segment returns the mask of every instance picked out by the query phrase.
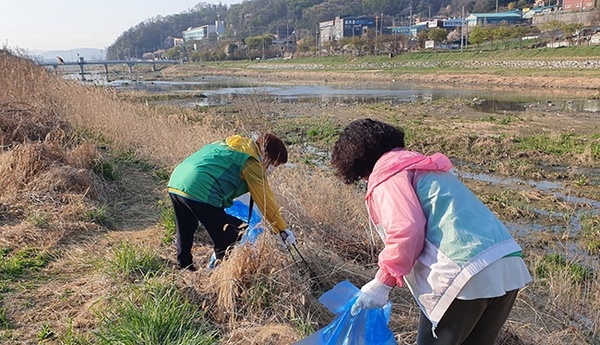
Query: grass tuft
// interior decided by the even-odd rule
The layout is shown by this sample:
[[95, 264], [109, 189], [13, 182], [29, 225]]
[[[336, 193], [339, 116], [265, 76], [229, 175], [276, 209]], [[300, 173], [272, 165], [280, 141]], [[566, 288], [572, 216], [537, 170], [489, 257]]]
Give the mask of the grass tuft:
[[114, 250], [114, 255], [113, 259], [109, 261], [109, 272], [116, 274], [117, 276], [121, 276], [131, 281], [135, 281], [142, 280], [147, 277], [154, 277], [161, 274], [165, 269], [165, 265], [155, 252], [142, 246], [123, 241], [122, 240]]
[[204, 314], [198, 306], [187, 300], [175, 286], [155, 283], [148, 286], [145, 286], [128, 298], [115, 300], [107, 311], [98, 311], [100, 326], [96, 334], [95, 345], [129, 344], [161, 345], [166, 344], [193, 345], [211, 345], [216, 343], [216, 332], [205, 319]]
[[0, 261], [0, 278], [8, 280], [13, 280], [23, 275], [28, 272], [37, 271], [46, 266], [49, 262], [51, 258], [48, 253], [40, 252], [39, 249], [33, 248], [27, 248], [14, 252], [3, 250], [2, 253], [2, 261]]
[[173, 208], [170, 201], [166, 200], [159, 200], [160, 214], [160, 224], [164, 227], [165, 231], [162, 238], [162, 242], [167, 245], [173, 243], [175, 238], [176, 228], [174, 209]]

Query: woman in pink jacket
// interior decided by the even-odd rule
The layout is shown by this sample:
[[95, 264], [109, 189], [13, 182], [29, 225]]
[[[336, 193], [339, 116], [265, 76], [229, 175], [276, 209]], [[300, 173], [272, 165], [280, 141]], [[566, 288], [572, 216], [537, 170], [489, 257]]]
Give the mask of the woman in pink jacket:
[[445, 155], [438, 153], [428, 156], [404, 149], [404, 132], [390, 125], [369, 119], [353, 121], [344, 130], [335, 144], [332, 154], [332, 163], [343, 182], [350, 184], [362, 179], [369, 181], [365, 199], [370, 219], [385, 244], [378, 261], [379, 268], [373, 280], [364, 285], [351, 311], [355, 314], [362, 308], [381, 308], [387, 303], [390, 290], [396, 286], [408, 286], [421, 310], [416, 344], [494, 344], [497, 337], [512, 308], [519, 290], [532, 280], [521, 256], [521, 249], [495, 215], [451, 172], [452, 164]]

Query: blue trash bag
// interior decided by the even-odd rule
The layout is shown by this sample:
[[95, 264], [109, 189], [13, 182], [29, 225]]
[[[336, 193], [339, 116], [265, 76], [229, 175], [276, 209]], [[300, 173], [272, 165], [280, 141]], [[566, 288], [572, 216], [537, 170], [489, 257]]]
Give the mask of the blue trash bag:
[[393, 334], [388, 327], [391, 311], [391, 303], [388, 302], [385, 307], [377, 309], [362, 309], [354, 316], [351, 315], [351, 308], [359, 294], [360, 290], [351, 283], [345, 280], [339, 283], [332, 289], [324, 293], [318, 300], [333, 313], [337, 315], [332, 323], [306, 338], [295, 343], [294, 345], [393, 345], [397, 344]]
[[249, 211], [250, 195], [247, 193], [233, 200], [233, 205], [225, 209], [226, 213], [242, 220], [249, 224], [247, 229], [239, 242], [242, 244], [247, 242], [254, 244], [259, 236], [264, 230], [261, 222], [262, 218], [262, 214], [255, 204], [253, 207], [252, 214], [249, 221], [248, 219]]

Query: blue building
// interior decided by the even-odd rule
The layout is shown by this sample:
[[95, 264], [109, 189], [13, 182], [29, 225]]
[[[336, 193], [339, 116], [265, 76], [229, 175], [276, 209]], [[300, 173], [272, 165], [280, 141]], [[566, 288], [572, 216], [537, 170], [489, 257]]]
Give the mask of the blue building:
[[528, 20], [523, 18], [522, 10], [515, 10], [511, 11], [495, 13], [473, 13], [464, 19], [467, 21], [467, 26], [471, 27], [478, 26], [490, 25], [511, 24], [519, 24], [524, 23]]
[[393, 35], [404, 35], [410, 37], [416, 37], [420, 31], [429, 29], [427, 23], [420, 23], [414, 25], [399, 27], [392, 28], [391, 32], [392, 32]]

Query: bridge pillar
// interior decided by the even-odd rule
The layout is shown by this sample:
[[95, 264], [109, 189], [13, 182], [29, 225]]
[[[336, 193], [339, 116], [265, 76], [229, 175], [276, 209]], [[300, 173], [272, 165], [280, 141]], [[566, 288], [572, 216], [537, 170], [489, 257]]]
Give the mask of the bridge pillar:
[[156, 72], [156, 64], [152, 64], [152, 71], [155, 72]]
[[108, 65], [109, 64], [104, 64], [106, 78], [108, 82], [109, 75], [108, 66]]
[[85, 62], [83, 57], [80, 57], [78, 63], [80, 67], [80, 73], [82, 82], [83, 81], [85, 81], [84, 66]]
[[132, 74], [133, 72], [133, 67], [134, 65], [135, 64], [131, 63], [126, 64], [128, 65], [129, 73]]

